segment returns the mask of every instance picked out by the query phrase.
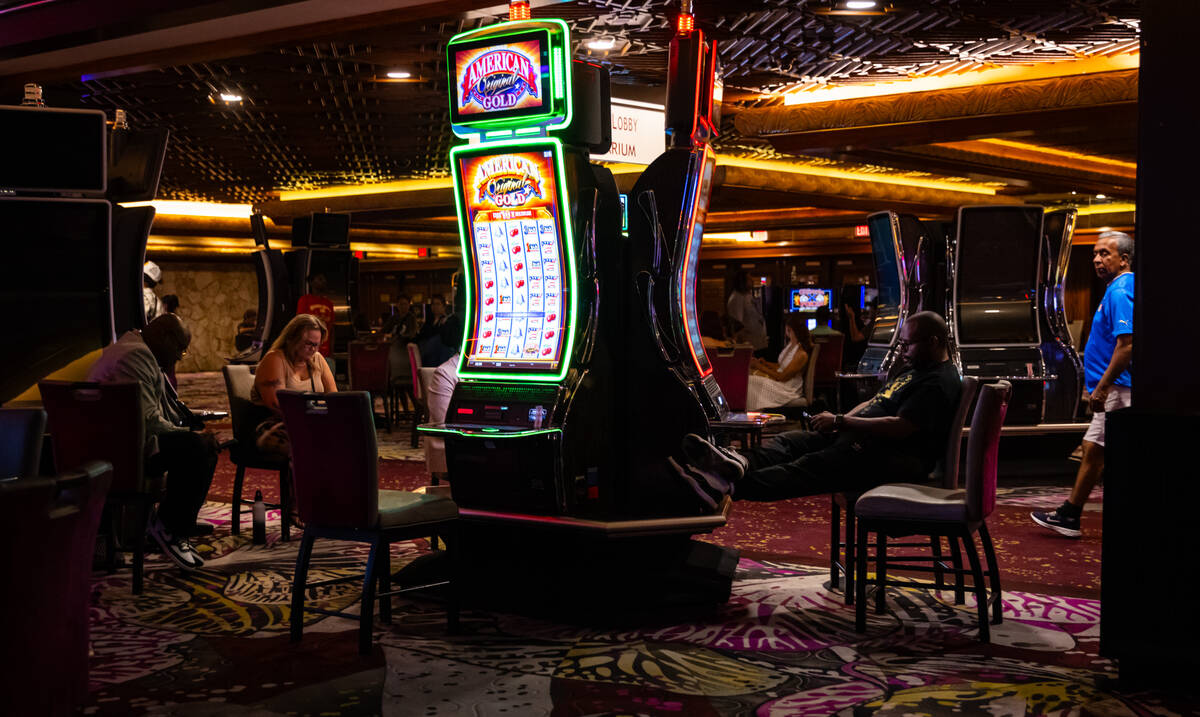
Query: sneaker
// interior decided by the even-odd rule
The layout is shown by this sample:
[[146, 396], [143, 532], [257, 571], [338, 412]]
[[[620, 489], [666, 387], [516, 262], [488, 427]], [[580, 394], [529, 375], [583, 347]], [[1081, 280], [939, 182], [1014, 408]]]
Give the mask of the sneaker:
[[674, 458], [668, 456], [667, 461], [677, 475], [683, 480], [702, 503], [711, 511], [715, 511], [722, 496], [712, 494], [703, 478], [698, 478], [690, 467], [679, 464]]
[[1059, 510], [1048, 512], [1033, 512], [1029, 515], [1037, 524], [1068, 537], [1079, 538], [1081, 534], [1079, 517], [1067, 517]]
[[696, 434], [692, 433], [684, 437], [681, 448], [689, 464], [693, 467], [718, 476], [726, 483], [731, 484], [743, 476], [748, 466], [748, 459], [735, 451], [717, 446]]
[[204, 561], [186, 539], [173, 537], [165, 528], [157, 518], [152, 524], [148, 532], [158, 545], [163, 553], [184, 570], [194, 570], [203, 567]]

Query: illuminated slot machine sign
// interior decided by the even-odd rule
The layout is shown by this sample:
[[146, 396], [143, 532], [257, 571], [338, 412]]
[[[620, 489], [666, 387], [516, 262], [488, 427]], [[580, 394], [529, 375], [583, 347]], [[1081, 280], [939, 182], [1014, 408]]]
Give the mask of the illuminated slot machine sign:
[[561, 216], [567, 200], [561, 183], [561, 146], [555, 138], [455, 148], [451, 154], [460, 217], [463, 224], [464, 253], [470, 271], [466, 344], [460, 372], [466, 376], [555, 381], [563, 377], [574, 336], [572, 283], [574, 272], [569, 232], [565, 232]]
[[693, 161], [699, 163], [699, 168], [688, 175], [688, 187], [684, 202], [689, 211], [683, 222], [684, 229], [688, 234], [685, 241], [685, 257], [679, 268], [677, 290], [680, 299], [677, 304], [682, 312], [685, 337], [693, 360], [700, 377], [705, 377], [712, 373], [712, 367], [704, 348], [696, 306], [696, 288], [698, 276], [698, 263], [707, 212], [707, 206], [715, 160], [712, 150], [706, 145], [702, 150], [693, 154]]
[[831, 306], [831, 293], [830, 289], [810, 288], [792, 289], [791, 294], [791, 310], [797, 312], [813, 312], [822, 306], [827, 307]]

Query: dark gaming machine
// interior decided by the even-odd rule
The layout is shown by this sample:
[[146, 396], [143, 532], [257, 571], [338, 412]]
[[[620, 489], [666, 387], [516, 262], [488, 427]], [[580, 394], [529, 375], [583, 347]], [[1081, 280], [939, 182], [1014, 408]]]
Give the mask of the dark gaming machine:
[[[620, 200], [610, 171], [588, 162], [589, 152], [604, 152], [610, 144], [608, 76], [602, 67], [571, 59], [568, 27], [558, 19], [512, 20], [455, 36], [447, 47], [453, 131], [469, 141], [450, 153], [464, 259], [465, 330], [456, 386], [444, 424], [422, 426], [420, 431], [445, 438], [449, 482], [465, 522], [465, 553], [477, 576], [503, 574], [520, 604], [617, 606], [635, 596], [642, 605], [649, 593], [669, 602], [716, 602], [727, 600], [737, 554], [689, 538], [724, 524], [727, 508], [699, 516], [695, 501], [670, 473], [668, 459], [687, 432], [707, 430], [705, 408], [675, 363], [682, 354], [665, 355], [662, 347], [683, 324], [650, 301], [694, 290], [695, 260], [691, 258], [691, 281], [661, 295], [640, 275], [644, 256], [660, 250], [658, 270], [678, 283], [684, 254], [661, 245], [646, 250], [633, 231], [628, 241], [622, 236]], [[698, 173], [684, 193], [708, 195]], [[702, 148], [697, 173], [711, 150]]]

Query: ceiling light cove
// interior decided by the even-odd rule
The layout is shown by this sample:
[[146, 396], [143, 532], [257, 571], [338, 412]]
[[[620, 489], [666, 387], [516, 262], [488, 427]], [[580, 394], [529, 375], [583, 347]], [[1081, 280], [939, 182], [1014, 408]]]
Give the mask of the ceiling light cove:
[[412, 75], [410, 72], [398, 70], [394, 70], [386, 73], [386, 76], [391, 79], [408, 79], [412, 77]]

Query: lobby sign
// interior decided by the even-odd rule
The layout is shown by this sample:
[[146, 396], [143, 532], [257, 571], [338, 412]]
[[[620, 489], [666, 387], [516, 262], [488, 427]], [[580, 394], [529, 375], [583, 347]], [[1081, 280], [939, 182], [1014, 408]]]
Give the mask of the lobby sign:
[[600, 155], [592, 155], [590, 160], [648, 165], [665, 150], [665, 114], [663, 106], [617, 98], [612, 98], [611, 109], [612, 143], [607, 153]]

